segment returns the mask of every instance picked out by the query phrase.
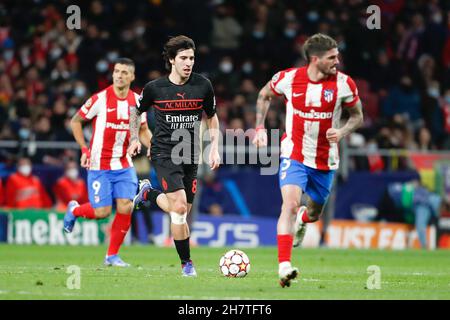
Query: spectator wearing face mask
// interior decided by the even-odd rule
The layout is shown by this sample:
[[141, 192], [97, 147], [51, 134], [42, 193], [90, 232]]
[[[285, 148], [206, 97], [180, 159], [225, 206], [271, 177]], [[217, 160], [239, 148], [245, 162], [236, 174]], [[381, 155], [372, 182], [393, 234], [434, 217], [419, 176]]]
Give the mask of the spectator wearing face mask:
[[11, 208], [17, 208], [21, 209], [28, 208], [50, 208], [52, 205], [52, 201], [40, 180], [37, 176], [32, 175], [32, 164], [30, 159], [23, 157], [18, 160], [16, 173], [11, 174], [7, 181], [5, 190], [5, 206]]
[[55, 196], [56, 202], [56, 210], [61, 212], [65, 212], [67, 208], [67, 204], [72, 200], [76, 200], [80, 203], [84, 203], [88, 201], [88, 194], [86, 185], [84, 180], [79, 177], [79, 171], [77, 163], [74, 161], [68, 161], [65, 167], [65, 172], [64, 176], [57, 180], [57, 181], [53, 187], [53, 191]]

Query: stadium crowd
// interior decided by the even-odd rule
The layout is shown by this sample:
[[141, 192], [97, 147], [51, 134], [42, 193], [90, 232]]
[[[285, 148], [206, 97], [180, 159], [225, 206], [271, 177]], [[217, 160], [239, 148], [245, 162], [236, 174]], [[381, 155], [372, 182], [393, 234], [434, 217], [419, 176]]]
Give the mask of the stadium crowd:
[[[132, 88], [138, 93], [147, 81], [158, 77], [165, 72], [161, 52], [163, 44], [170, 35], [187, 34], [197, 42], [196, 70], [212, 79], [217, 101], [217, 110], [222, 129], [251, 129], [255, 123], [255, 104], [258, 91], [277, 70], [304, 64], [301, 49], [306, 37], [315, 32], [327, 33], [337, 39], [341, 53], [340, 69], [356, 80], [365, 111], [365, 125], [347, 139], [350, 146], [372, 150], [387, 148], [418, 150], [450, 149], [450, 12], [444, 1], [396, 0], [389, 1], [337, 0], [330, 1], [258, 0], [245, 1], [233, 0], [142, 0], [130, 2], [122, 1], [81, 1], [77, 3], [81, 10], [81, 29], [69, 30], [66, 24], [68, 0], [18, 2], [7, 0], [0, 3], [0, 140], [37, 141], [73, 141], [69, 123], [72, 116], [89, 96], [110, 84], [112, 63], [120, 56], [130, 57], [136, 64], [136, 78]], [[78, 159], [75, 150], [25, 148], [0, 148], [0, 163], [15, 165], [20, 156], [30, 157], [33, 164], [63, 165], [70, 159]], [[269, 110], [266, 122], [267, 129], [284, 128], [284, 102], [278, 99]], [[377, 3], [381, 10], [381, 29], [369, 30], [367, 26], [367, 6]], [[368, 162], [371, 169], [377, 169], [377, 162]]]
[[[72, 3], [66, 0], [17, 2], [12, 0], [5, 0], [0, 3], [0, 143], [10, 140], [24, 142], [31, 141], [73, 142], [70, 124], [71, 117], [90, 96], [109, 85], [114, 61], [119, 57], [130, 57], [136, 64], [136, 79], [132, 85], [133, 90], [140, 92], [145, 84], [165, 73], [161, 52], [163, 45], [171, 35], [186, 34], [194, 39], [197, 46], [195, 71], [206, 75], [214, 85], [221, 130], [232, 129], [253, 129], [255, 124], [255, 105], [259, 89], [279, 70], [306, 64], [302, 54], [302, 45], [309, 35], [318, 32], [328, 34], [338, 41], [340, 54], [340, 69], [355, 79], [364, 108], [365, 120], [364, 126], [347, 138], [349, 147], [366, 149], [371, 155], [365, 158], [355, 158], [352, 167], [374, 171], [388, 169], [387, 161], [375, 155], [378, 149], [404, 149], [422, 151], [450, 149], [450, 7], [443, 1], [400, 0], [382, 1], [346, 0], [281, 0], [196, 0], [76, 1], [81, 10], [81, 29], [70, 30], [65, 23], [69, 15], [66, 10]], [[17, 149], [0, 147], [0, 166], [15, 167], [17, 171], [0, 181], [0, 206], [16, 208], [55, 208], [63, 213], [69, 200], [87, 201], [87, 188], [78, 171], [78, 153], [72, 149], [42, 149], [20, 144]], [[206, 173], [202, 178], [203, 188], [198, 210], [217, 216], [231, 212], [223, 181]], [[53, 182], [42, 180], [31, 172], [34, 164], [64, 165], [64, 174]], [[266, 128], [283, 130], [285, 115], [282, 100], [274, 100], [267, 116]], [[381, 12], [381, 29], [369, 30], [367, 26], [367, 6], [377, 4]], [[152, 241], [150, 212], [143, 212], [149, 240]], [[137, 220], [134, 215], [133, 238], [138, 234]], [[408, 168], [408, 164], [400, 157], [399, 168]], [[431, 211], [419, 212], [421, 217], [431, 217]], [[422, 218], [421, 229], [429, 222]], [[150, 114], [149, 125], [154, 120]]]
[[[192, 37], [197, 43], [196, 71], [206, 74], [213, 82], [217, 100], [217, 108], [222, 129], [253, 128], [255, 121], [255, 103], [258, 89], [278, 70], [304, 64], [301, 52], [302, 43], [310, 33], [319, 32], [329, 34], [338, 40], [341, 57], [341, 70], [356, 79], [365, 110], [365, 125], [349, 142], [356, 147], [421, 149], [448, 149], [450, 144], [450, 14], [443, 1], [372, 1], [381, 7], [381, 30], [368, 30], [366, 25], [368, 1], [357, 0], [311, 1], [274, 0], [230, 1], [220, 0], [170, 1], [158, 0], [126, 2], [122, 1], [81, 1], [81, 30], [69, 30], [66, 25], [68, 1], [55, 1], [50, 4], [44, 1], [20, 2], [6, 0], [0, 6], [0, 140], [28, 140], [73, 141], [69, 125], [70, 117], [91, 94], [109, 86], [112, 63], [118, 56], [128, 56], [136, 62], [136, 80], [133, 87], [138, 93], [146, 82], [161, 75], [164, 71], [161, 55], [162, 45], [170, 35], [184, 33]], [[266, 128], [283, 128], [283, 101], [278, 101], [269, 111]], [[50, 151], [28, 154], [35, 163], [58, 163], [67, 153]], [[15, 161], [15, 153], [2, 150], [1, 162]]]

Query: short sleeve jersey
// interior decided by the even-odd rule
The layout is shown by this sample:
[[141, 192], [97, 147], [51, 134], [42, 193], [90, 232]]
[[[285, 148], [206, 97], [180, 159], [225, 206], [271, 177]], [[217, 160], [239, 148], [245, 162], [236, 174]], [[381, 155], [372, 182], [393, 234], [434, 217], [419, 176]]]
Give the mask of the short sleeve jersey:
[[177, 85], [171, 82], [168, 77], [161, 77], [146, 84], [139, 99], [138, 111], [142, 113], [152, 108], [155, 114], [155, 126], [152, 139], [151, 154], [152, 159], [177, 159], [187, 163], [197, 163], [199, 154], [199, 130], [203, 111], [209, 119], [214, 116], [216, 112], [216, 106], [214, 92], [211, 82], [206, 78], [200, 74], [192, 73], [188, 81], [182, 85]]
[[307, 74], [307, 67], [302, 67], [283, 70], [275, 74], [269, 84], [272, 91], [277, 95], [284, 96], [286, 104], [286, 132], [282, 139], [281, 146], [281, 157], [293, 159], [300, 162], [309, 167], [322, 170], [334, 170], [338, 168], [339, 160], [338, 147], [336, 143], [330, 143], [326, 137], [326, 133], [329, 128], [338, 128], [343, 108], [353, 108], [359, 100], [358, 91], [354, 81], [351, 77], [341, 72], [317, 82], [310, 80]]
[[[131, 90], [129, 90], [127, 97], [122, 99], [116, 96], [112, 85], [89, 98], [79, 110], [78, 113], [81, 117], [92, 122], [93, 131], [90, 143], [91, 160], [89, 170], [118, 170], [134, 166], [131, 159], [127, 152], [130, 137], [129, 122], [130, 107], [137, 105], [139, 95]], [[141, 124], [146, 123], [146, 114], [141, 114]]]

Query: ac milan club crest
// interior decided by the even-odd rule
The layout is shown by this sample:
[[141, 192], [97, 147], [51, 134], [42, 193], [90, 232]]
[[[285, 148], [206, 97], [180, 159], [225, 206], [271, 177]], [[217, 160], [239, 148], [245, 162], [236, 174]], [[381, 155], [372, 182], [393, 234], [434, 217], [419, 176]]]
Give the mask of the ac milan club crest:
[[330, 89], [325, 89], [323, 95], [324, 93], [324, 97], [325, 101], [330, 102], [334, 99], [333, 98], [334, 90]]

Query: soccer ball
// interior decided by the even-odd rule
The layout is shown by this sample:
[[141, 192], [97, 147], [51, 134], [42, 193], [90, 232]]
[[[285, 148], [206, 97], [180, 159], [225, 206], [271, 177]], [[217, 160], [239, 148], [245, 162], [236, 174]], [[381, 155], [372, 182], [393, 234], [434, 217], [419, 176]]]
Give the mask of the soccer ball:
[[220, 259], [219, 266], [221, 273], [226, 277], [245, 277], [249, 273], [250, 269], [250, 262], [248, 257], [243, 251], [234, 249], [229, 251], [223, 255]]

